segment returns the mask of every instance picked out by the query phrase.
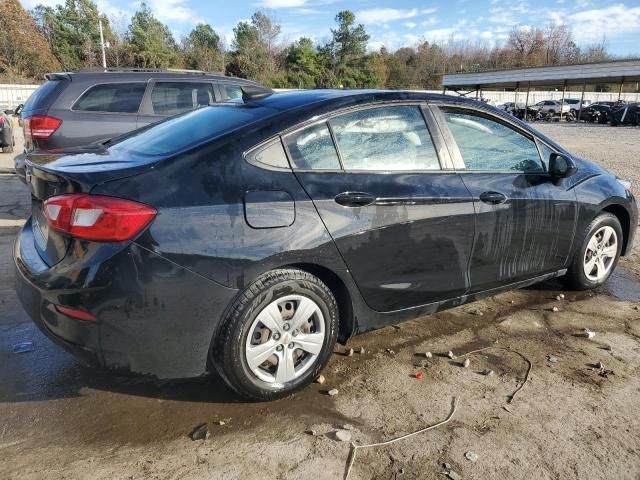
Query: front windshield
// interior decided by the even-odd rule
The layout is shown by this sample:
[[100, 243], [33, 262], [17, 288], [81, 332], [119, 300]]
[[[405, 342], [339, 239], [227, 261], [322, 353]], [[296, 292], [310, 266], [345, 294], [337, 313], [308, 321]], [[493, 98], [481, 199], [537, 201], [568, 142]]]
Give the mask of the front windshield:
[[149, 156], [160, 157], [174, 154], [207, 141], [264, 117], [269, 109], [262, 107], [254, 108], [232, 105], [215, 105], [194, 110], [158, 123], [150, 127], [129, 134], [106, 145], [110, 152], [127, 154], [137, 156]]

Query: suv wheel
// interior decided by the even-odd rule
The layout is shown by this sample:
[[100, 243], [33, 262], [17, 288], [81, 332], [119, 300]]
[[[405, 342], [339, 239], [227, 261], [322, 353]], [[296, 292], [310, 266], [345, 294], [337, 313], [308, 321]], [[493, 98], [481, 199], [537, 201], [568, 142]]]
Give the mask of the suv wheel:
[[286, 396], [306, 386], [315, 379], [330, 357], [336, 341], [338, 329], [338, 308], [334, 297], [328, 287], [316, 277], [304, 271], [293, 269], [281, 269], [266, 273], [249, 286], [233, 303], [220, 331], [213, 342], [211, 356], [215, 367], [228, 384], [240, 395], [255, 400], [272, 400]]
[[605, 283], [615, 268], [621, 252], [623, 239], [622, 229], [619, 220], [613, 215], [609, 213], [602, 213], [595, 218], [587, 228], [580, 247], [574, 256], [566, 277], [567, 282], [570, 287], [577, 290], [593, 289]]

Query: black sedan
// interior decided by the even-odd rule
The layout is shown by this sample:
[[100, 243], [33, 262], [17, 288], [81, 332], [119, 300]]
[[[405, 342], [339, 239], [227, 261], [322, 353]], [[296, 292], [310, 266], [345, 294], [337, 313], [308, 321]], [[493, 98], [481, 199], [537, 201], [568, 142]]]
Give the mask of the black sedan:
[[576, 158], [522, 122], [483, 103], [447, 96], [391, 91], [305, 91], [274, 94], [247, 91], [242, 104], [206, 106], [104, 144], [70, 152], [31, 154], [26, 167], [33, 200], [32, 213], [14, 246], [18, 296], [36, 324], [56, 343], [90, 362], [118, 371], [172, 378], [202, 375], [215, 369], [240, 394], [251, 399], [273, 399], [290, 393], [314, 380], [331, 355], [336, 341], [346, 342], [353, 335], [559, 276], [575, 289], [591, 289], [607, 281], [620, 257], [630, 250], [639, 214], [628, 184], [595, 164]]

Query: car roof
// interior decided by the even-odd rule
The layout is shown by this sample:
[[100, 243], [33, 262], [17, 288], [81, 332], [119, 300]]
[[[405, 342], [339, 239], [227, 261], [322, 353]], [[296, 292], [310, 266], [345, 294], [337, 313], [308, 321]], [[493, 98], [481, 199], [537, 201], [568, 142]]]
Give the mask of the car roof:
[[282, 91], [266, 97], [254, 100], [250, 100], [246, 103], [258, 105], [281, 111], [315, 106], [319, 104], [334, 108], [347, 108], [352, 105], [390, 101], [420, 101], [433, 102], [437, 101], [458, 102], [478, 104], [479, 101], [447, 95], [413, 91], [393, 90], [341, 90], [318, 89], [314, 90], [304, 90]]

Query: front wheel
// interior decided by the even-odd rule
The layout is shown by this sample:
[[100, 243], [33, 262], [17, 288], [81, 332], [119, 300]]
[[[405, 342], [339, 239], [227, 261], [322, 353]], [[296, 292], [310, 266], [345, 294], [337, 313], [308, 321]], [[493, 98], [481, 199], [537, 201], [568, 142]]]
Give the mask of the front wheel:
[[211, 356], [215, 367], [228, 384], [238, 393], [244, 397], [255, 400], [272, 400], [286, 396], [306, 386], [315, 379], [330, 357], [336, 342], [338, 329], [338, 308], [334, 297], [328, 287], [320, 280], [307, 272], [295, 269], [281, 269], [269, 272], [260, 277], [239, 296], [231, 307], [220, 331], [213, 342]]
[[622, 249], [623, 235], [620, 223], [615, 215], [608, 213], [601, 213], [588, 225], [579, 249], [575, 253], [571, 264], [566, 276], [567, 285], [576, 290], [583, 290], [592, 289], [600, 286], [606, 282], [616, 266]]

